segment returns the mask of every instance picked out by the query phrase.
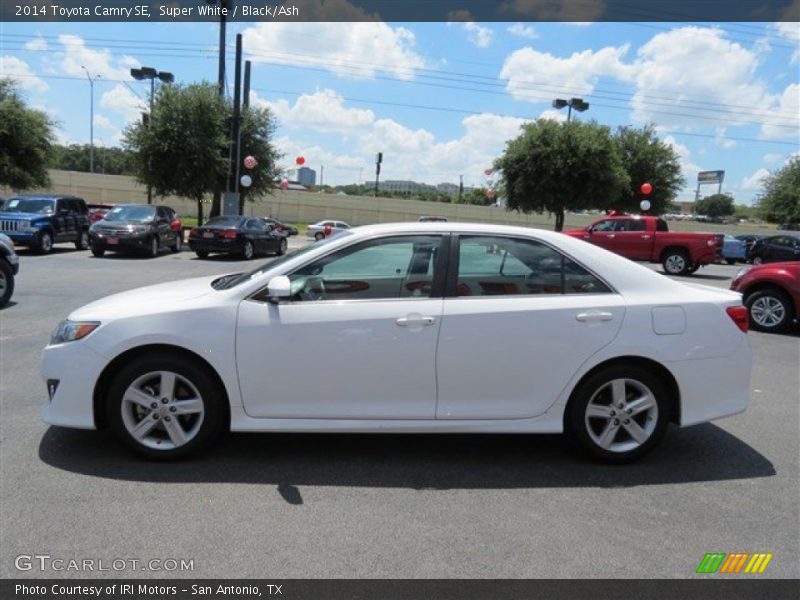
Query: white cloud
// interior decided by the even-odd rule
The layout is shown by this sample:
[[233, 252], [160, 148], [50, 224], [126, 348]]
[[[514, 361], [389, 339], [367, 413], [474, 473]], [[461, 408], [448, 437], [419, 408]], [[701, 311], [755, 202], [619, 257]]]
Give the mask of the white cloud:
[[537, 39], [539, 36], [535, 28], [529, 25], [521, 23], [516, 23], [508, 27], [507, 31], [511, 34], [518, 37], [529, 39]]
[[786, 87], [784, 91], [774, 104], [770, 107], [768, 116], [764, 118], [765, 122], [761, 130], [762, 136], [766, 138], [790, 138], [797, 141], [800, 136], [800, 84], [792, 83]]
[[722, 127], [718, 127], [716, 130], [715, 143], [720, 147], [724, 149], [730, 149], [736, 146], [736, 141], [725, 137], [726, 132], [726, 128]]
[[551, 120], [561, 122], [566, 121], [566, 116], [564, 113], [554, 109], [545, 109], [537, 118], [537, 120]]
[[67, 34], [57, 36], [63, 50], [55, 55], [56, 64], [51, 64], [49, 70], [75, 76], [86, 77], [85, 67], [92, 76], [108, 79], [114, 79], [123, 80], [130, 79], [130, 68], [141, 65], [136, 59], [128, 55], [124, 55], [118, 58], [114, 58], [109, 50], [89, 48], [85, 45], [84, 39], [80, 36]]
[[104, 115], [100, 114], [95, 114], [94, 119], [94, 123], [95, 127], [99, 127], [105, 129], [113, 129], [115, 128], [113, 124], [109, 118]]
[[704, 169], [693, 162], [691, 158], [691, 152], [687, 146], [676, 141], [673, 136], [666, 136], [663, 141], [668, 145], [671, 146], [678, 156], [682, 174], [686, 181], [686, 186], [681, 195], [683, 199], [695, 199], [693, 194], [689, 195], [696, 183], [697, 174]]
[[48, 46], [47, 42], [40, 34], [37, 37], [29, 41], [24, 44], [24, 48], [29, 51], [42, 51], [47, 50]]
[[375, 120], [375, 115], [371, 110], [365, 109], [345, 108], [343, 98], [336, 92], [329, 89], [324, 89], [311, 94], [302, 94], [293, 105], [282, 99], [273, 102], [259, 97], [256, 93], [252, 94], [251, 99], [252, 105], [269, 107], [281, 124], [293, 127], [309, 127], [317, 131], [326, 132], [338, 132], [346, 135], [352, 133], [354, 128], [361, 128], [372, 124]]
[[470, 21], [462, 24], [463, 29], [468, 33], [468, 38], [471, 43], [477, 47], [482, 48], [486, 48], [490, 46], [493, 40], [494, 33], [490, 28], [482, 26], [474, 22]]
[[747, 191], [758, 190], [762, 187], [764, 179], [770, 174], [768, 170], [764, 168], [759, 168], [756, 172], [751, 175], [744, 178], [741, 184], [741, 189]]
[[37, 92], [42, 92], [48, 90], [48, 85], [41, 79], [34, 75], [29, 65], [24, 61], [18, 58], [11, 56], [0, 56], [0, 75], [7, 77], [17, 82], [22, 89]]
[[110, 90], [102, 94], [100, 104], [103, 108], [107, 108], [122, 115], [126, 123], [140, 118], [142, 112], [148, 110], [144, 101], [132, 93], [128, 88], [120, 83]]
[[763, 160], [766, 164], [774, 164], [780, 161], [782, 157], [782, 155], [774, 153], [771, 153], [764, 155]]
[[606, 47], [597, 51], [589, 50], [573, 53], [570, 57], [563, 58], [527, 47], [514, 52], [506, 58], [500, 76], [508, 80], [506, 88], [513, 97], [520, 100], [537, 101], [550, 101], [558, 93], [556, 89], [562, 90], [565, 95], [588, 95], [593, 91], [600, 77], [608, 76], [625, 81], [630, 80], [634, 74], [634, 68], [622, 61], [628, 50], [628, 44], [618, 47]]
[[382, 22], [359, 22], [337, 23], [323, 22], [305, 23], [272, 22], [255, 24], [242, 32], [249, 59], [255, 62], [261, 61], [304, 66], [317, 66], [331, 71], [340, 76], [356, 78], [371, 78], [381, 72], [389, 73], [401, 79], [412, 79], [416, 69], [424, 67], [426, 61], [414, 50], [415, 40], [414, 32], [402, 27], [392, 27]]
[[796, 22], [777, 22], [775, 26], [779, 34], [793, 44], [795, 48], [791, 56], [790, 61], [791, 64], [796, 64], [800, 63], [800, 23]]

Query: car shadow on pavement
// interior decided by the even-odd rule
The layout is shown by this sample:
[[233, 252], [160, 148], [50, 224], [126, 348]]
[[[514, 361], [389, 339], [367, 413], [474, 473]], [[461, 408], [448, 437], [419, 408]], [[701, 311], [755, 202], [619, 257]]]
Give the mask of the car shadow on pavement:
[[735, 274], [728, 275], [724, 275], [706, 274], [697, 272], [691, 275], [691, 276], [680, 280], [686, 283], [690, 283], [694, 280], [731, 280]]
[[430, 434], [411, 435], [234, 433], [204, 454], [190, 460], [168, 463], [155, 463], [135, 457], [108, 434], [50, 427], [43, 437], [39, 449], [40, 460], [53, 467], [88, 476], [157, 483], [238, 483], [274, 485], [287, 503], [302, 504], [298, 486], [393, 487], [423, 490], [577, 487], [617, 487], [770, 477], [777, 474], [771, 462], [752, 447], [715, 425], [705, 424], [685, 429], [672, 428], [663, 444], [640, 462], [621, 466], [604, 465], [587, 459], [559, 435]]

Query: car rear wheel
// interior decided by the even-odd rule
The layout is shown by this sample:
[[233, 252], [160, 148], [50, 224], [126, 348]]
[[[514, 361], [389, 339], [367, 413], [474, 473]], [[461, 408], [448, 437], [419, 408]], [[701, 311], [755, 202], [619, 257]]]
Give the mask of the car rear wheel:
[[9, 302], [14, 290], [14, 276], [11, 266], [4, 259], [0, 258], [0, 307], [4, 307]]
[[89, 238], [88, 231], [82, 231], [79, 235], [75, 243], [76, 250], [87, 250], [89, 247]]
[[214, 441], [222, 432], [226, 423], [225, 396], [220, 386], [207, 372], [192, 361], [180, 356], [163, 354], [136, 359], [121, 370], [112, 381], [106, 399], [106, 415], [113, 431], [120, 440], [139, 454], [152, 459], [174, 459], [199, 451]]
[[320, 232], [318, 232], [314, 235], [314, 239], [317, 241], [319, 241], [325, 238], [325, 237], [324, 233]]
[[53, 244], [53, 240], [52, 235], [48, 232], [41, 232], [38, 237], [36, 248], [36, 252], [43, 254], [49, 253], [52, 249]]
[[602, 369], [585, 380], [573, 394], [567, 409], [567, 430], [590, 455], [607, 463], [624, 463], [636, 460], [651, 450], [664, 438], [669, 420], [669, 406], [666, 389], [660, 379], [641, 367], [619, 365]]
[[243, 248], [242, 255], [245, 260], [251, 260], [254, 255], [254, 248], [252, 243], [250, 240], [246, 240]]
[[278, 249], [276, 253], [279, 257], [285, 254], [287, 250], [288, 246], [288, 242], [287, 242], [286, 238], [282, 238], [280, 241]]
[[766, 332], [776, 332], [785, 330], [792, 322], [794, 318], [794, 313], [791, 300], [783, 291], [776, 288], [769, 288], [754, 292], [747, 297], [746, 302], [751, 325], [756, 330]]
[[683, 275], [688, 274], [692, 266], [689, 257], [685, 251], [679, 249], [669, 251], [664, 255], [662, 264], [665, 272], [669, 275]]

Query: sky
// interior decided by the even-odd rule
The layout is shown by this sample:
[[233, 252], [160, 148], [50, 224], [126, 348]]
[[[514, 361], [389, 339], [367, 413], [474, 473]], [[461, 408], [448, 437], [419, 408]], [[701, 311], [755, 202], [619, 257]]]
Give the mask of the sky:
[[[699, 170], [726, 170], [723, 191], [733, 194], [738, 203], [753, 203], [764, 177], [800, 151], [800, 25], [796, 23], [399, 23], [363, 22], [359, 23], [236, 23], [228, 26], [228, 91], [233, 89], [233, 45], [235, 33], [243, 33], [245, 58], [253, 61], [251, 103], [271, 108], [279, 123], [275, 141], [284, 156], [279, 165], [289, 170], [299, 155], [331, 185], [374, 181], [374, 155], [383, 151], [382, 179], [410, 179], [428, 183], [457, 182], [462, 175], [466, 186], [487, 185], [486, 170], [524, 123], [534, 119], [566, 119], [566, 111], [552, 109], [552, 99], [580, 97], [591, 104], [589, 110], [572, 116], [610, 126], [654, 124], [661, 138], [677, 151], [687, 184], [678, 199], [692, 200]], [[0, 76], [15, 77], [30, 104], [47, 112], [57, 123], [60, 143], [89, 143], [90, 87], [84, 66], [94, 78], [94, 137], [97, 146], [119, 145], [123, 129], [146, 108], [150, 85], [130, 78], [130, 67], [149, 66], [174, 73], [179, 83], [217, 80], [217, 25], [210, 23], [0, 23]], [[717, 191], [704, 186], [703, 195]]]

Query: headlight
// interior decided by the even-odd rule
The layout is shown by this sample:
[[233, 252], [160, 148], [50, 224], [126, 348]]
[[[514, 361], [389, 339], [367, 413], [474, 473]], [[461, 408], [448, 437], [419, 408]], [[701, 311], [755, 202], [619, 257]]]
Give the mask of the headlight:
[[74, 341], [84, 338], [97, 328], [101, 324], [98, 322], [75, 322], [67, 319], [62, 321], [57, 327], [51, 336], [50, 344], [59, 344], [67, 342]]
[[33, 222], [29, 221], [22, 221], [24, 222], [20, 222], [20, 231], [27, 232], [36, 231], [37, 229], [38, 228], [33, 225]]

